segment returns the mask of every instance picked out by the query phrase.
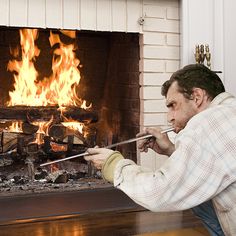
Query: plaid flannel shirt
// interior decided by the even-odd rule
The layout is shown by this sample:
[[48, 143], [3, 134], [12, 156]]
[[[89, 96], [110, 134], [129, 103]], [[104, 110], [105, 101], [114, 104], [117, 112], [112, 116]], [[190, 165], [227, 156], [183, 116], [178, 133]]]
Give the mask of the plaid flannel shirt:
[[176, 135], [175, 142], [175, 151], [165, 162], [159, 169], [153, 172], [135, 164], [132, 160], [124, 159], [119, 161], [115, 168], [114, 177], [114, 186], [120, 189], [136, 202], [149, 210], [158, 212], [165, 211], [175, 211], [188, 209], [198, 205], [212, 198], [214, 206], [225, 235], [236, 235], [236, 98], [227, 93], [222, 93], [213, 100], [209, 108], [196, 115], [191, 119], [183, 130]]

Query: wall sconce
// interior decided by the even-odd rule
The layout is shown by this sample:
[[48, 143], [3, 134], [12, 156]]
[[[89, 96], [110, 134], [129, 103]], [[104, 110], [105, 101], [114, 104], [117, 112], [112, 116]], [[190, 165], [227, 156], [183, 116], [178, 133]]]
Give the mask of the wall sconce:
[[201, 45], [196, 45], [195, 50], [195, 60], [197, 64], [204, 64], [205, 59], [207, 63], [207, 66], [210, 70], [211, 68], [211, 54], [209, 49], [209, 45], [206, 44], [205, 47], [202, 43]]

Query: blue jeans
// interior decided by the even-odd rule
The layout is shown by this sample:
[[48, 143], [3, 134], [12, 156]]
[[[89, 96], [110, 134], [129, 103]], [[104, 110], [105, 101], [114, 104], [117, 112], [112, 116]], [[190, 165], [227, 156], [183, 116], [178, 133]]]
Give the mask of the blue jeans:
[[211, 236], [224, 236], [224, 234], [221, 227], [216, 214], [213, 206], [212, 201], [209, 201], [205, 202], [200, 205], [193, 208], [192, 209], [193, 213], [198, 217], [199, 217], [209, 232]]

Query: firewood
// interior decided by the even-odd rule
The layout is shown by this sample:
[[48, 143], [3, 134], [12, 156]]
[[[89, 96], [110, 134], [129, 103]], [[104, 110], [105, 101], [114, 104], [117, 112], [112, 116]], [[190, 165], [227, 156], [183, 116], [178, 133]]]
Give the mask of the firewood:
[[63, 140], [63, 139], [66, 135], [66, 133], [67, 127], [66, 127], [61, 124], [55, 124], [51, 126], [50, 127], [48, 131], [49, 136], [50, 136], [56, 139], [57, 140]]
[[22, 127], [22, 129], [23, 133], [28, 134], [32, 134], [36, 133], [39, 128], [39, 127], [28, 122], [23, 122]]
[[82, 134], [79, 131], [71, 129], [70, 128], [65, 126], [61, 124], [53, 124], [49, 129], [49, 135], [57, 140], [62, 141], [68, 143], [68, 137], [69, 135], [73, 135], [74, 136], [74, 140], [73, 143], [76, 144], [86, 144], [86, 141]]
[[0, 151], [4, 153], [4, 152], [8, 152], [8, 151], [16, 148], [17, 144], [17, 138], [19, 134], [20, 133], [15, 133], [7, 132], [3, 131], [2, 133], [1, 131], [0, 138], [1, 144]]
[[90, 123], [97, 122], [98, 120], [98, 116], [97, 112], [93, 111], [89, 111], [81, 108], [75, 107], [66, 107], [65, 111], [61, 112], [57, 106], [46, 106], [48, 107], [42, 106], [37, 107], [35, 106], [13, 106], [9, 107], [0, 107], [0, 120], [14, 120], [27, 121], [31, 123], [35, 121], [48, 121], [52, 119], [53, 116], [53, 119], [59, 122], [67, 121], [68, 119], [72, 119], [76, 121], [86, 123]]
[[9, 132], [5, 131], [1, 131], [0, 134], [0, 144], [1, 142], [0, 148], [0, 152], [4, 153], [12, 150], [16, 148], [19, 149], [19, 145], [23, 152], [23, 146], [25, 146], [25, 144], [33, 140], [35, 136], [21, 133]]

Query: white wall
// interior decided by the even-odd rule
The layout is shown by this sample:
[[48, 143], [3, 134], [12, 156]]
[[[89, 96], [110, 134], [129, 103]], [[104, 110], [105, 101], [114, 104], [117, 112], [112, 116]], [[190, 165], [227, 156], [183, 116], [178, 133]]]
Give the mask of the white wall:
[[194, 56], [195, 44], [209, 44], [212, 57], [212, 70], [219, 70], [223, 72], [220, 76], [225, 84], [226, 90], [236, 95], [236, 81], [234, 73], [234, 68], [236, 68], [236, 62], [235, 58], [236, 52], [235, 44], [236, 40], [236, 29], [235, 25], [236, 19], [236, 1], [232, 0], [182, 0], [181, 3], [181, 43], [182, 47], [181, 54], [181, 58], [182, 66], [191, 63], [195, 62]]
[[228, 1], [224, 1], [223, 9], [224, 15], [223, 14], [224, 30], [224, 53], [223, 57], [224, 63], [224, 77], [225, 81], [226, 89], [236, 95], [236, 78], [235, 74], [236, 68], [236, 58], [235, 60], [236, 54], [236, 24], [235, 26], [236, 20], [236, 1], [234, 0], [226, 0]]

